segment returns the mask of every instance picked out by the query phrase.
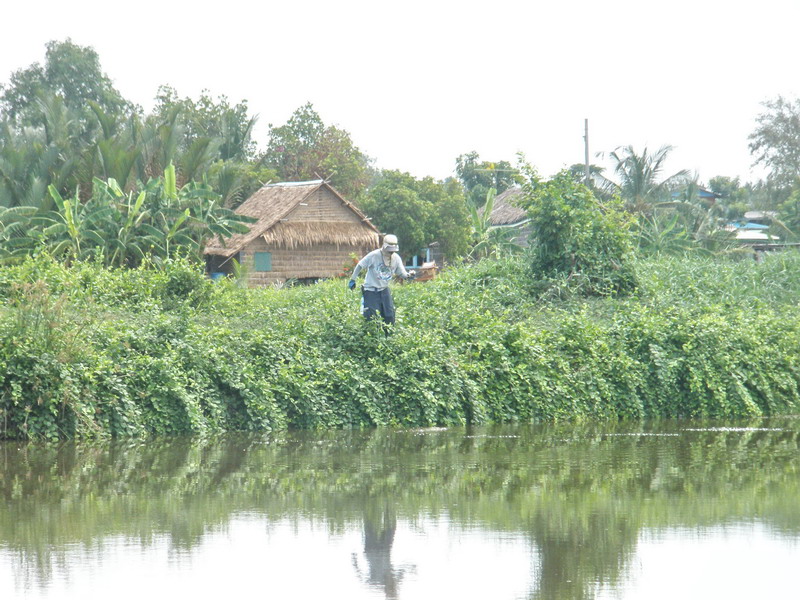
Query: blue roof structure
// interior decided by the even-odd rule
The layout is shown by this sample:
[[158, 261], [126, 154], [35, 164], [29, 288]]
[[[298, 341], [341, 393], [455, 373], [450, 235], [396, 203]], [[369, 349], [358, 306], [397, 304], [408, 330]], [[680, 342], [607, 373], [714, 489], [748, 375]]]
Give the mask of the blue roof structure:
[[755, 223], [744, 221], [733, 221], [728, 225], [737, 229], [752, 230], [764, 230], [769, 228], [769, 226], [763, 224]]
[[[713, 199], [720, 198], [721, 194], [698, 187], [696, 194], [698, 198], [707, 199]], [[679, 191], [672, 192], [672, 198], [677, 198], [679, 197], [684, 193]]]

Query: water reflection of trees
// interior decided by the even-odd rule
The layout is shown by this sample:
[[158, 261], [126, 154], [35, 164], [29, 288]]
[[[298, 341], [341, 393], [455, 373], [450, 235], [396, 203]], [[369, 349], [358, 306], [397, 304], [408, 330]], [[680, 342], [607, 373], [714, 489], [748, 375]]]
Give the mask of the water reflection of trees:
[[780, 422], [782, 431], [686, 431], [686, 424], [663, 425], [645, 432], [640, 426], [452, 430], [445, 432], [336, 432], [328, 434], [286, 434], [269, 438], [236, 436], [199, 440], [156, 440], [58, 446], [0, 444], [0, 544], [18, 553], [25, 565], [37, 565], [38, 576], [46, 580], [51, 566], [66, 545], [81, 541], [86, 548], [114, 534], [150, 544], [156, 535], [167, 534], [176, 548], [193, 549], [208, 531], [226, 524], [237, 511], [257, 512], [272, 520], [296, 515], [299, 510], [339, 527], [360, 524], [364, 532], [363, 579], [390, 598], [396, 597], [404, 569], [392, 564], [391, 551], [397, 519], [445, 512], [454, 523], [481, 523], [485, 528], [525, 533], [536, 551], [536, 585], [531, 598], [590, 598], [597, 584], [612, 584], [622, 576], [643, 528], [711, 525], [757, 517], [777, 529], [795, 535], [800, 531], [798, 435], [793, 422]]

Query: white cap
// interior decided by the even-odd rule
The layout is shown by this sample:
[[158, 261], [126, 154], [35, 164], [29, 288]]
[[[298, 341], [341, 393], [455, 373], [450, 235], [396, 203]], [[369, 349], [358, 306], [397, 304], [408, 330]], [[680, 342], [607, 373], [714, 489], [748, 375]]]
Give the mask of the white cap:
[[382, 249], [392, 252], [396, 252], [399, 250], [398, 241], [397, 237], [392, 234], [387, 234], [384, 238], [383, 245]]

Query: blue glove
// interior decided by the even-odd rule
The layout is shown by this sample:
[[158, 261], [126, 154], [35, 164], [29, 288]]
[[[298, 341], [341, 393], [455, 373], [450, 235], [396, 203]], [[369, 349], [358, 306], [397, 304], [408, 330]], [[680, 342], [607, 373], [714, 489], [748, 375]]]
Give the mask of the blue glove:
[[349, 289], [352, 290], [355, 288], [356, 284], [355, 280], [351, 279], [350, 279], [347, 284]]

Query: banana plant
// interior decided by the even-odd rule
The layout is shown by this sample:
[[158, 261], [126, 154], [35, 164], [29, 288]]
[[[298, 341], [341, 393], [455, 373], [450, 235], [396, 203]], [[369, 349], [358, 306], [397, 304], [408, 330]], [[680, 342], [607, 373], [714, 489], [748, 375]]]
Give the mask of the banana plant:
[[45, 243], [53, 256], [62, 256], [68, 261], [86, 258], [90, 249], [95, 248], [104, 249], [106, 245], [105, 239], [101, 234], [115, 214], [113, 207], [100, 203], [92, 202], [82, 203], [78, 189], [72, 199], [64, 199], [52, 184], [48, 189], [57, 209], [37, 216], [35, 222], [44, 224], [42, 231]]
[[169, 165], [160, 178], [150, 181], [136, 191], [124, 191], [120, 182], [113, 178], [105, 180], [94, 178], [90, 198], [83, 201], [78, 187], [72, 197], [66, 197], [52, 184], [46, 188], [53, 205], [52, 211], [33, 206], [16, 209], [0, 208], [0, 260], [9, 260], [40, 247], [67, 261], [80, 260], [90, 256], [101, 257], [107, 266], [136, 266], [149, 257], [158, 260], [184, 254], [196, 254], [207, 240], [216, 235], [223, 238], [246, 232], [252, 219], [238, 215], [222, 206], [221, 198], [206, 184], [192, 182], [179, 188], [177, 184], [175, 166]]
[[55, 223], [43, 231], [47, 237], [55, 237], [65, 233], [69, 238], [58, 241], [53, 253], [57, 255], [71, 251], [73, 257], [80, 257], [81, 251], [82, 233], [80, 227], [80, 221], [78, 211], [79, 203], [77, 189], [74, 201], [64, 199], [55, 187], [50, 185], [48, 190], [57, 207]]
[[151, 216], [144, 208], [147, 193], [143, 190], [134, 198], [134, 192], [123, 193], [115, 180], [111, 179], [107, 182], [109, 189], [115, 196], [119, 203], [117, 207], [122, 209], [119, 214], [121, 222], [114, 235], [108, 241], [110, 253], [109, 265], [119, 267], [134, 264], [142, 260], [158, 246], [158, 240], [141, 231], [142, 224]]
[[163, 187], [164, 193], [168, 200], [177, 200], [177, 192], [176, 173], [174, 164], [171, 161], [164, 171], [163, 177], [164, 181]]
[[477, 209], [473, 203], [469, 203], [471, 219], [472, 247], [469, 256], [474, 259], [478, 260], [492, 255], [496, 256], [520, 252], [522, 248], [513, 241], [514, 234], [518, 232], [512, 227], [496, 226], [492, 225], [491, 216], [494, 207], [496, 196], [496, 190], [492, 188], [488, 190], [482, 212]]

